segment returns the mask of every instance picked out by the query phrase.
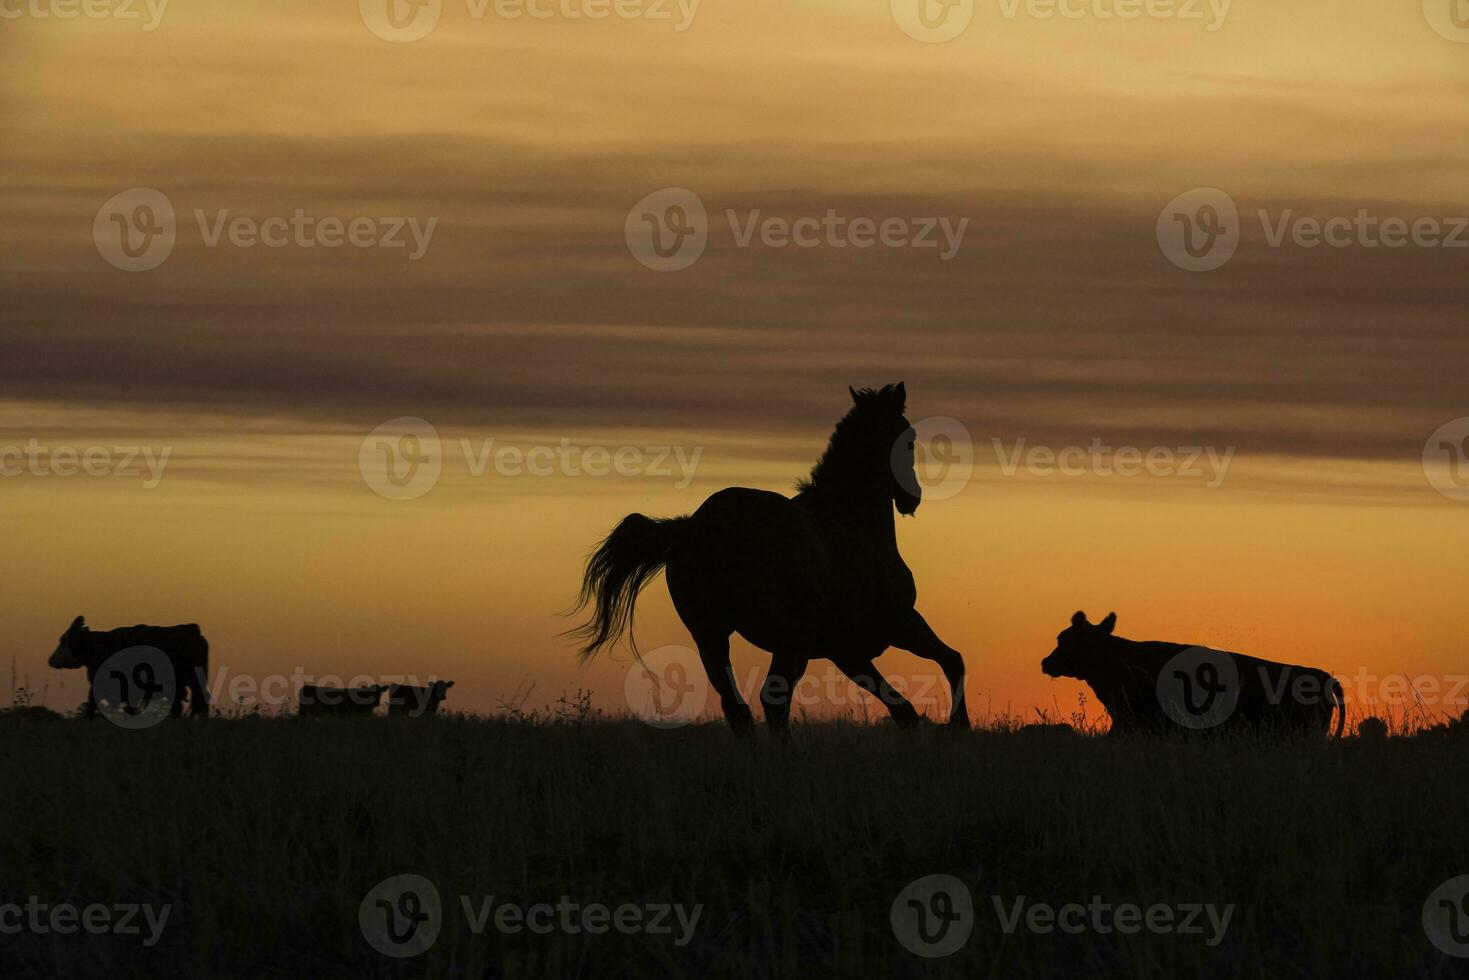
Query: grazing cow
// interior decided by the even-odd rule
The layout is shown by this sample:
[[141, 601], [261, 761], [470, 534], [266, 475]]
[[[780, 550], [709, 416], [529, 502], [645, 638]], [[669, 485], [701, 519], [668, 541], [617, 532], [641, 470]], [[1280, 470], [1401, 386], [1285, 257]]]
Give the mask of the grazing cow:
[[83, 711], [86, 718], [94, 717], [98, 709], [94, 694], [94, 685], [99, 668], [114, 654], [131, 647], [150, 647], [162, 652], [172, 673], [172, 690], [167, 691], [171, 704], [170, 713], [177, 718], [182, 712], [186, 693], [191, 717], [206, 717], [209, 712], [209, 698], [205, 683], [208, 669], [208, 643], [196, 624], [163, 627], [139, 625], [106, 631], [91, 631], [82, 616], [77, 616], [60, 640], [48, 663], [52, 668], [63, 669], [85, 668], [88, 682], [88, 695]]
[[448, 688], [453, 687], [454, 681], [433, 681], [429, 686], [424, 687], [396, 684], [390, 688], [388, 696], [388, 713], [390, 717], [415, 717], [436, 715], [440, 704], [445, 700]]
[[[1324, 671], [1178, 643], [1133, 641], [1113, 635], [1117, 615], [1110, 613], [1100, 624], [1090, 624], [1083, 612], [1076, 612], [1069, 627], [1058, 635], [1056, 649], [1041, 662], [1043, 672], [1052, 677], [1067, 676], [1083, 680], [1091, 687], [1111, 717], [1113, 734], [1159, 733], [1197, 728], [1218, 731], [1310, 735], [1330, 734], [1332, 709], [1338, 712], [1336, 736], [1341, 738], [1345, 720], [1345, 702], [1340, 682]], [[1184, 705], [1205, 722], [1195, 725], [1179, 715]], [[1201, 703], [1212, 715], [1202, 713]]]
[[298, 698], [298, 713], [302, 717], [357, 718], [371, 717], [378, 706], [382, 694], [389, 689], [386, 685], [375, 685], [346, 688], [311, 685], [303, 685]]

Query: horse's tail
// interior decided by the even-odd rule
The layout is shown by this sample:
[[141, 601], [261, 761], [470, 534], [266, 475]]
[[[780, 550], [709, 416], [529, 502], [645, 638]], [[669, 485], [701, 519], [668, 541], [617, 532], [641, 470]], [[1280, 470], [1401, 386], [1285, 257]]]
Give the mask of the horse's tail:
[[627, 633], [629, 646], [637, 657], [638, 652], [631, 628], [635, 602], [641, 590], [666, 564], [674, 538], [687, 516], [656, 520], [635, 512], [623, 519], [588, 557], [578, 600], [569, 614], [574, 615], [590, 605], [594, 611], [587, 623], [567, 632], [584, 641], [578, 655], [583, 662], [590, 661], [598, 651]]

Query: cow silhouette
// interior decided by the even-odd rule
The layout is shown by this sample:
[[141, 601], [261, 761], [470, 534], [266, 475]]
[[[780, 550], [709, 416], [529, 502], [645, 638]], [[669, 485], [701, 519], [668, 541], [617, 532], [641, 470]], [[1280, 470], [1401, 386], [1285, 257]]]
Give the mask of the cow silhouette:
[[390, 717], [410, 717], [433, 716], [437, 714], [440, 704], [445, 700], [448, 689], [454, 686], [454, 682], [440, 680], [423, 687], [400, 684], [393, 684], [388, 691], [388, 713]]
[[302, 717], [331, 718], [367, 718], [373, 716], [379, 704], [381, 695], [389, 689], [386, 685], [370, 685], [348, 688], [313, 685], [303, 685], [298, 696], [298, 714]]
[[[1114, 734], [1167, 733], [1189, 728], [1213, 732], [1330, 735], [1332, 710], [1338, 711], [1335, 736], [1342, 737], [1346, 711], [1341, 684], [1326, 671], [1179, 643], [1130, 640], [1114, 635], [1115, 612], [1094, 626], [1080, 610], [1057, 638], [1057, 646], [1040, 664], [1047, 676], [1076, 678], [1088, 683], [1109, 714]], [[1197, 726], [1190, 724], [1182, 709], [1217, 708]], [[1164, 695], [1169, 691], [1177, 692], [1177, 700]]]
[[923, 493], [915, 472], [915, 434], [906, 417], [906, 390], [902, 383], [877, 389], [849, 390], [853, 405], [832, 432], [826, 451], [792, 497], [758, 489], [730, 488], [713, 493], [692, 515], [658, 520], [634, 513], [623, 519], [588, 558], [576, 610], [591, 606], [591, 619], [572, 633], [584, 641], [580, 654], [585, 661], [626, 633], [636, 654], [630, 627], [636, 600], [643, 587], [666, 566], [668, 588], [675, 608], [697, 646], [702, 665], [732, 728], [744, 733], [753, 722], [731, 670], [729, 638], [735, 632], [773, 656], [760, 696], [769, 728], [780, 737], [787, 733], [793, 691], [813, 658], [827, 658], [862, 688], [879, 699], [901, 726], [917, 724], [918, 712], [878, 671], [873, 660], [892, 646], [938, 663], [951, 688], [950, 726], [968, 728], [962, 655], [940, 639], [917, 610], [914, 578], [898, 552], [893, 511], [912, 516]]
[[206, 683], [208, 668], [208, 643], [197, 624], [166, 626], [137, 625], [105, 631], [93, 631], [86, 624], [85, 617], [78, 615], [62, 635], [48, 662], [49, 666], [59, 669], [85, 668], [88, 682], [87, 699], [83, 707], [83, 717], [92, 718], [98, 710], [95, 694], [99, 669], [113, 656], [132, 648], [141, 648], [130, 666], [147, 674], [147, 679], [134, 676], [112, 678], [104, 676], [104, 682], [160, 684], [164, 686], [155, 693], [169, 699], [171, 716], [180, 717], [187, 697], [190, 717], [207, 717], [210, 707]]

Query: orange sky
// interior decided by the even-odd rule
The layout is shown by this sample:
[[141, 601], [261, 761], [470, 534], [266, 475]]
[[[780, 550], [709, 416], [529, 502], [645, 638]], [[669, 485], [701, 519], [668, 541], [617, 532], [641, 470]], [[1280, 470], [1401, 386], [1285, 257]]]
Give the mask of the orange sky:
[[[529, 678], [535, 706], [580, 685], [620, 709], [623, 662], [580, 670], [557, 633], [585, 551], [626, 512], [685, 513], [725, 484], [788, 490], [818, 455], [852, 385], [907, 381], [910, 417], [959, 419], [975, 450], [973, 479], [898, 527], [928, 621], [968, 658], [973, 712], [1073, 711], [1080, 683], [1044, 679], [1037, 666], [1072, 610], [1118, 611], [1121, 635], [1209, 644], [1336, 670], [1355, 696], [1389, 674], [1446, 678], [1464, 670], [1466, 503], [1434, 491], [1421, 462], [1431, 432], [1468, 414], [1463, 253], [1450, 248], [1272, 247], [1258, 214], [1446, 220], [1469, 214], [1469, 47], [1436, 34], [1417, 1], [1352, 10], [1330, 2], [1232, 3], [1218, 30], [1181, 19], [1041, 18], [980, 2], [961, 36], [927, 45], [902, 33], [885, 2], [701, 2], [684, 31], [674, 19], [509, 19], [449, 1], [428, 37], [400, 45], [375, 37], [355, 8], [217, 1], [166, 6], [154, 29], [124, 19], [4, 19], [0, 151], [0, 447], [169, 449], [163, 477], [0, 475], [0, 508], [8, 533], [0, 602], [17, 670], [57, 708], [80, 701], [82, 680], [44, 668], [56, 635], [77, 612], [99, 626], [199, 620], [220, 666], [243, 675], [432, 673], [457, 679], [451, 705], [488, 711]], [[814, 215], [965, 219], [966, 233], [952, 260], [915, 248], [742, 247], [724, 212], [791, 219]], [[691, 483], [672, 476], [472, 475], [457, 440], [515, 446], [677, 447], [702, 451]], [[434, 220], [427, 249], [210, 246], [196, 216], [287, 217], [298, 209], [316, 217]], [[1106, 445], [1234, 450], [1226, 478], [1005, 474], [1002, 457], [1016, 446], [1057, 448]], [[403, 415], [430, 419], [448, 447], [440, 482], [417, 500], [387, 501], [363, 483], [357, 453], [374, 426]], [[690, 269], [654, 273], [630, 255], [623, 225], [635, 201], [666, 186], [693, 189], [710, 213], [709, 246]], [[1239, 250], [1222, 269], [1195, 274], [1169, 264], [1154, 235], [1160, 208], [1194, 187], [1222, 188], [1241, 213]], [[179, 214], [174, 252], [155, 270], [126, 273], [102, 260], [92, 227], [103, 202], [135, 186], [160, 190]], [[688, 643], [659, 582], [647, 591], [637, 627], [643, 647]], [[814, 712], [859, 701], [832, 684]], [[742, 649], [739, 676], [758, 678], [764, 656]], [[881, 663], [897, 675], [923, 668], [896, 652]]]

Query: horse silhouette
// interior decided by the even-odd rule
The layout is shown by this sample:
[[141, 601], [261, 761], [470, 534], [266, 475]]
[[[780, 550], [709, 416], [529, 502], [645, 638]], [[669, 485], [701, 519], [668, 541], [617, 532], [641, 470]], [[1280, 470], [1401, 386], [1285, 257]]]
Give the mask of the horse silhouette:
[[826, 450], [794, 497], [738, 486], [713, 493], [692, 515], [657, 519], [634, 513], [623, 519], [589, 556], [574, 613], [592, 606], [591, 619], [571, 632], [585, 642], [579, 654], [585, 663], [624, 634], [636, 655], [631, 626], [636, 599], [646, 584], [664, 568], [673, 604], [691, 636], [729, 724], [740, 733], [752, 728], [752, 715], [736, 685], [730, 663], [729, 638], [735, 632], [773, 656], [760, 696], [768, 726], [779, 736], [787, 735], [792, 692], [813, 658], [829, 659], [849, 678], [884, 703], [900, 726], [916, 725], [919, 713], [882, 677], [873, 660], [892, 646], [938, 663], [951, 687], [950, 726], [968, 728], [962, 656], [937, 637], [917, 609], [914, 578], [898, 552], [893, 509], [912, 516], [922, 499], [914, 468], [914, 433], [905, 415], [906, 390], [901, 383], [877, 389], [850, 390], [853, 406], [837, 424]]

